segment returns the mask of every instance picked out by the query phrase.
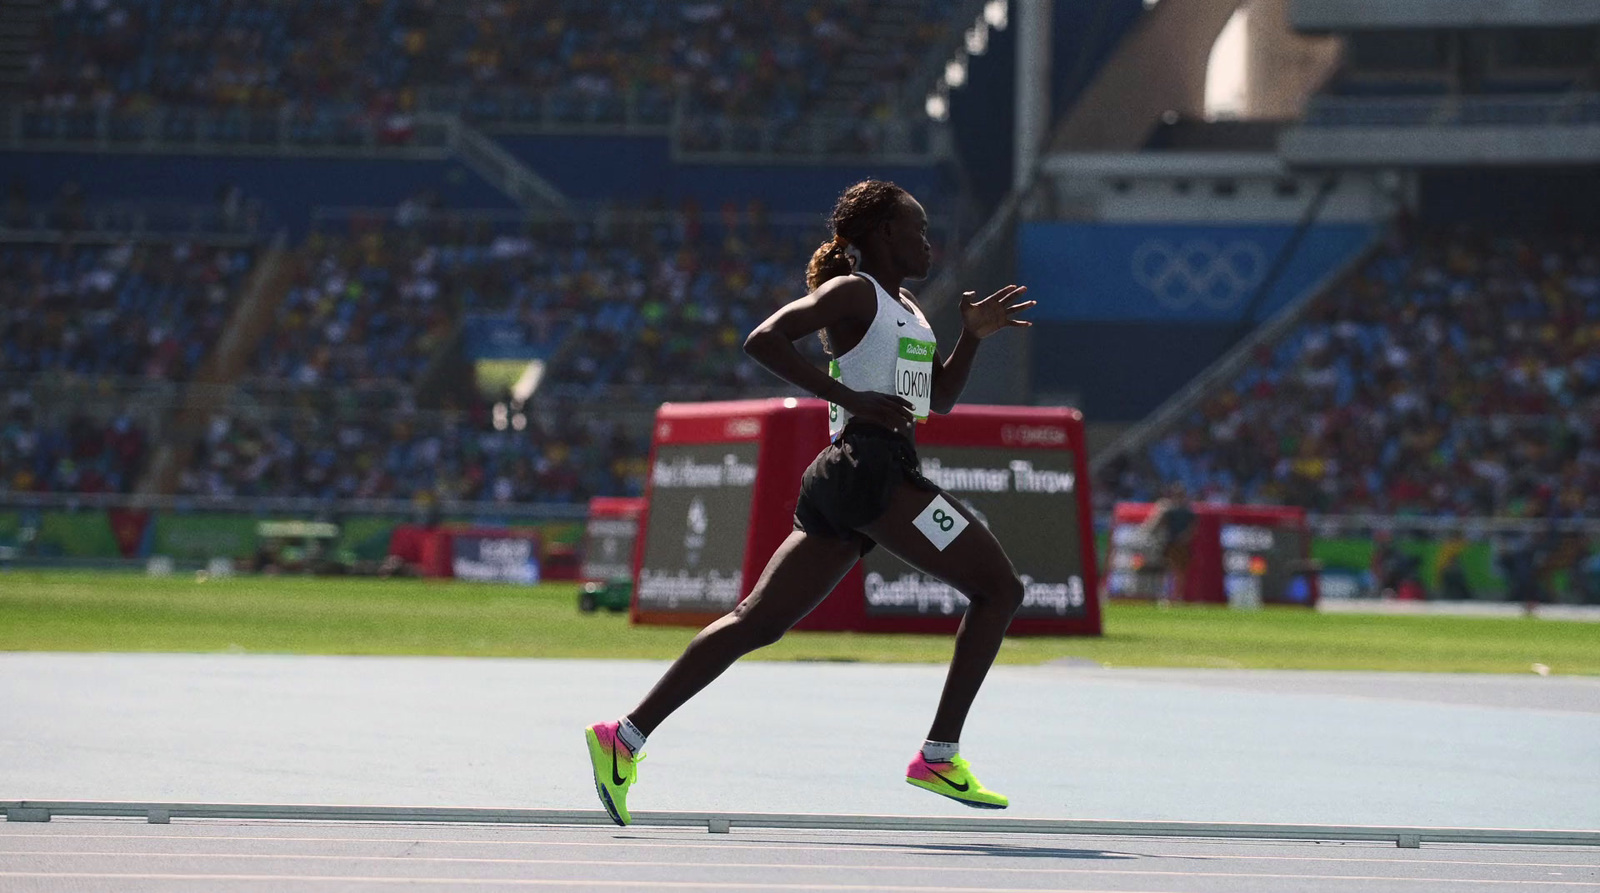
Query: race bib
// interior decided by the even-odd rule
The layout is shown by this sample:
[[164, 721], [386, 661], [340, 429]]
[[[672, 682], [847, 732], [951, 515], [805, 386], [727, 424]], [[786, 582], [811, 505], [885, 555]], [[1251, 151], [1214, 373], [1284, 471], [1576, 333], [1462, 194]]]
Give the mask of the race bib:
[[899, 340], [899, 348], [895, 371], [895, 394], [905, 399], [911, 404], [917, 422], [925, 422], [929, 416], [935, 348], [935, 343], [902, 336]]
[[914, 525], [941, 553], [968, 525], [968, 520], [941, 495], [935, 497], [919, 516], [912, 521]]

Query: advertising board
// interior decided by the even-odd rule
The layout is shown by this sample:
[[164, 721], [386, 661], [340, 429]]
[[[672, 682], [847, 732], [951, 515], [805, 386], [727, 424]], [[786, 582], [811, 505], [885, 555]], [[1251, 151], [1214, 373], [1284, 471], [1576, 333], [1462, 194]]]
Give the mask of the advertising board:
[[[632, 618], [639, 623], [704, 624], [735, 606], [755, 585], [772, 554], [794, 532], [793, 517], [802, 473], [827, 443], [827, 404], [818, 400], [777, 400], [665, 405], [658, 411]], [[1066, 408], [966, 406], [917, 426], [917, 448], [924, 473], [992, 529], [1014, 562], [1025, 587], [1024, 604], [1010, 634], [1099, 634], [1095, 562], [1088, 522], [1089, 505], [1081, 414]], [[869, 553], [796, 628], [880, 632], [950, 632], [958, 625], [967, 600], [944, 583], [918, 573], [881, 549]]]
[[641, 610], [700, 613], [728, 611], [739, 602], [753, 489], [756, 481], [758, 443], [723, 443], [666, 444], [656, 447], [651, 470], [651, 497], [645, 546], [637, 580], [637, 604]]
[[539, 583], [539, 543], [537, 539], [511, 536], [488, 536], [469, 533], [451, 535], [451, 567], [453, 575], [459, 579], [487, 582], [500, 582], [530, 585]]
[[[1017, 617], [1076, 618], [1086, 613], [1088, 599], [1083, 573], [1077, 513], [1054, 510], [1056, 502], [1071, 498], [1077, 485], [1074, 452], [1067, 450], [1031, 450], [1024, 454], [1004, 447], [961, 447], [930, 445], [919, 450], [924, 475], [958, 500], [1000, 540], [1024, 584], [1024, 603]], [[866, 614], [871, 617], [906, 616], [960, 616], [969, 601], [952, 587], [914, 569], [885, 550], [877, 548], [862, 560]]]

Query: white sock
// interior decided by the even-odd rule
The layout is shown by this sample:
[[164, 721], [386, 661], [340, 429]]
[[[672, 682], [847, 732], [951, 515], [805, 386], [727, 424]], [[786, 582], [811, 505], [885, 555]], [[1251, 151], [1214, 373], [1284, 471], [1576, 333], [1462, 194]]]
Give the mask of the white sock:
[[922, 747], [922, 754], [927, 762], [949, 762], [957, 755], [959, 748], [958, 742], [938, 742], [926, 739]]
[[619, 726], [617, 732], [618, 736], [634, 755], [639, 754], [646, 742], [646, 736], [626, 717], [622, 717], [619, 721]]

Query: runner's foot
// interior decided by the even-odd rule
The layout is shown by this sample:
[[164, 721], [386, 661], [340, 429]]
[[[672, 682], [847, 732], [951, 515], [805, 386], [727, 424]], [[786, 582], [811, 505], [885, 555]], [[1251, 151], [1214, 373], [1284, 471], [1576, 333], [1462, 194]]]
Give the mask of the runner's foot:
[[908, 783], [975, 808], [1002, 809], [1009, 805], [1008, 798], [984, 787], [971, 772], [969, 764], [959, 755], [954, 756], [950, 762], [928, 762], [920, 751], [908, 766], [906, 777]]
[[612, 819], [619, 825], [626, 826], [632, 821], [626, 805], [627, 790], [637, 778], [637, 763], [645, 757], [642, 753], [636, 756], [617, 735], [618, 721], [596, 723], [584, 730], [592, 765], [597, 794]]

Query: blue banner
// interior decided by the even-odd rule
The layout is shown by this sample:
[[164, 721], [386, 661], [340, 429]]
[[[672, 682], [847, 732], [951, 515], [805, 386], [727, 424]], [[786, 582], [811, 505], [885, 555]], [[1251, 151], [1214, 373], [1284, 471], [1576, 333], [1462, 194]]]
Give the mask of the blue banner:
[[[1040, 306], [1028, 315], [1041, 320], [1077, 321], [1238, 322], [1257, 295], [1294, 231], [1293, 224], [1096, 224], [1039, 222], [1022, 224], [1018, 233], [1019, 283], [1027, 285]], [[1305, 234], [1286, 268], [1257, 307], [1252, 322], [1261, 321], [1341, 267], [1370, 242], [1375, 228], [1365, 224], [1316, 225]]]

